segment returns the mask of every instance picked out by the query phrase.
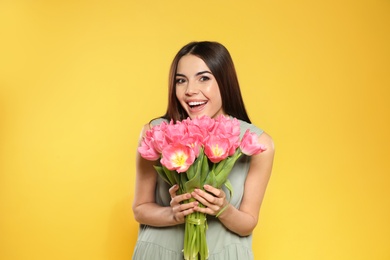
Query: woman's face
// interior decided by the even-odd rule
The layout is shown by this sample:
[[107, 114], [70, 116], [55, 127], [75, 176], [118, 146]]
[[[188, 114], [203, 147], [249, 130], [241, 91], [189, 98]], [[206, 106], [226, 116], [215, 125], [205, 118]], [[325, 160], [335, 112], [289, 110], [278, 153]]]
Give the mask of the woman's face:
[[206, 115], [213, 118], [221, 114], [225, 114], [222, 107], [222, 100], [219, 88], [216, 80], [211, 71], [202, 59], [196, 56], [190, 54], [182, 57], [179, 61], [175, 78], [176, 86], [176, 96], [182, 106], [189, 116], [191, 118], [201, 117], [201, 116]]

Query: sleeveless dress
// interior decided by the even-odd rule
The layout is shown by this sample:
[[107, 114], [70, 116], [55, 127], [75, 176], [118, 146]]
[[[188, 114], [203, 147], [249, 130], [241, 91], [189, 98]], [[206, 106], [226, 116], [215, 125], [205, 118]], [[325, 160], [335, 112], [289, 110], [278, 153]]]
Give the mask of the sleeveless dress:
[[[133, 260], [183, 260], [184, 224], [166, 227], [155, 227], [141, 224], [139, 228], [138, 238], [133, 255]], [[252, 235], [242, 237], [228, 230], [218, 219], [211, 215], [207, 215], [208, 228], [206, 231], [206, 238], [209, 250], [209, 260], [253, 260], [252, 245]], [[228, 177], [233, 187], [233, 195], [230, 202], [234, 207], [239, 208], [244, 194], [244, 186], [249, 167], [250, 157], [243, 155], [236, 163]], [[156, 187], [156, 203], [163, 206], [170, 206], [169, 185], [160, 177], [158, 177]], [[247, 129], [259, 135], [264, 131], [255, 126], [239, 119], [241, 134], [241, 138]], [[157, 119], [152, 121], [152, 125], [156, 125], [162, 122], [164, 119]], [[223, 185], [223, 188], [229, 200], [229, 192]]]

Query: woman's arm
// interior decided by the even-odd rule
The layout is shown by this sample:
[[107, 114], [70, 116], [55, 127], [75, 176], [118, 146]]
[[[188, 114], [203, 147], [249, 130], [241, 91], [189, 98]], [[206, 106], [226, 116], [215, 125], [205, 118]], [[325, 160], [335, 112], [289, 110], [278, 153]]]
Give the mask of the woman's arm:
[[257, 155], [252, 156], [251, 158], [249, 171], [245, 182], [243, 199], [239, 209], [237, 209], [230, 204], [226, 199], [226, 195], [222, 190], [206, 185], [205, 189], [216, 196], [213, 196], [203, 191], [198, 189], [192, 193], [192, 196], [208, 208], [203, 208], [195, 207], [195, 210], [212, 215], [216, 215], [222, 209], [226, 206], [228, 207], [219, 215], [219, 219], [225, 227], [241, 236], [246, 236], [251, 234], [257, 224], [261, 205], [269, 179], [271, 174], [274, 155], [274, 145], [271, 137], [268, 134], [264, 133], [259, 136], [259, 142], [267, 147], [267, 150]]
[[[136, 160], [136, 173], [135, 194], [132, 208], [136, 221], [142, 224], [145, 224], [153, 226], [170, 226], [184, 223], [185, 216], [193, 212], [193, 208], [196, 204], [196, 202], [184, 204], [180, 204], [182, 201], [191, 197], [189, 193], [175, 196], [178, 187], [174, 186], [169, 190], [172, 199], [169, 207], [164, 207], [157, 204], [155, 200], [155, 192], [157, 180], [157, 173], [153, 166], [157, 162], [149, 161], [141, 157], [137, 151]], [[145, 133], [150, 127], [147, 123], [144, 127], [141, 133], [140, 143]]]

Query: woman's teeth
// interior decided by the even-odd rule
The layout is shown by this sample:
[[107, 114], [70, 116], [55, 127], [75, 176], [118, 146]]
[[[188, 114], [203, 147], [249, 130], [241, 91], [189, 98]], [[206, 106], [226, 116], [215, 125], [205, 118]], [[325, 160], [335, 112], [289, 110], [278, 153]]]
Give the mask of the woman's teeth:
[[207, 102], [204, 101], [200, 101], [202, 102], [190, 102], [188, 103], [190, 107], [193, 107], [205, 104]]

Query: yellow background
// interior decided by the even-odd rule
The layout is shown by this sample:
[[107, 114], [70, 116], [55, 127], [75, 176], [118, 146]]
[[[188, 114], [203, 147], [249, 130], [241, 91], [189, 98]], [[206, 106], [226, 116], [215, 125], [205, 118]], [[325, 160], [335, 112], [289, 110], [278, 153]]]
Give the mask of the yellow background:
[[3, 0], [0, 4], [0, 260], [51, 259], [130, 259], [137, 236], [137, 226], [131, 211], [134, 183], [134, 159], [139, 132], [143, 124], [165, 112], [167, 96], [167, 78], [170, 62], [180, 47], [192, 40], [214, 40], [223, 43], [230, 51], [235, 62], [247, 108], [253, 122], [273, 135], [277, 151], [273, 173], [262, 208], [260, 222], [254, 233], [254, 259], [274, 260], [363, 259], [390, 260], [390, 46], [390, 0], [295, 1], [232, 1], [228, 0], [190, 1], [20, 1]]

